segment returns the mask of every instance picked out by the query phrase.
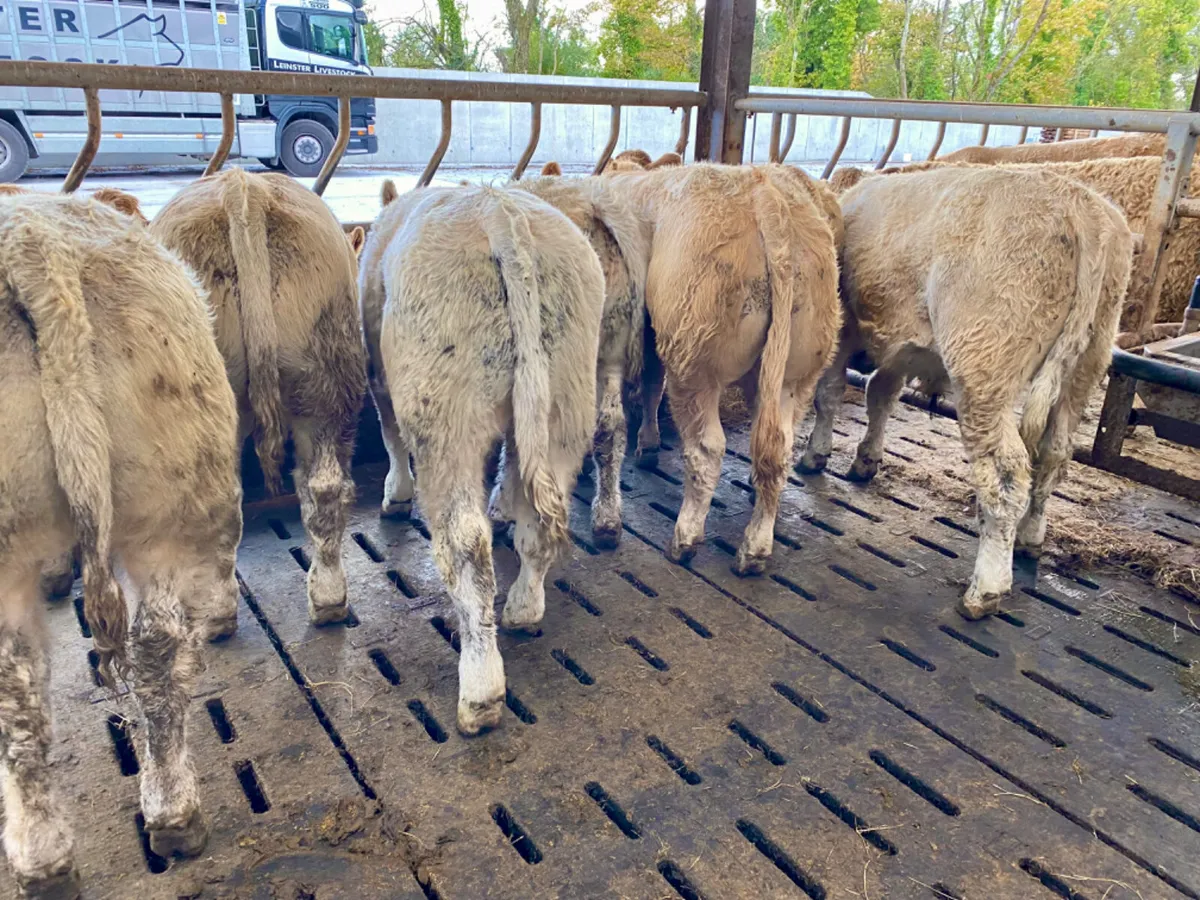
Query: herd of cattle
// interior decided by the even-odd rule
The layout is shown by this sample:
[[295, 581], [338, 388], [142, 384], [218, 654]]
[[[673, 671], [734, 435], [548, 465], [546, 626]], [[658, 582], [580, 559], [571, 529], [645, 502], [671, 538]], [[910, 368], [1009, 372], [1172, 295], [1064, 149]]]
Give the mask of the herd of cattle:
[[[162, 856], [199, 854], [207, 836], [184, 723], [204, 641], [236, 629], [235, 557], [242, 529], [239, 449], [250, 434], [269, 487], [279, 488], [286, 441], [292, 439], [302, 520], [315, 547], [307, 581], [312, 622], [337, 623], [349, 613], [340, 549], [354, 487], [349, 468], [358, 413], [370, 388], [391, 462], [381, 513], [407, 515], [415, 495], [458, 618], [461, 641], [458, 728], [469, 736], [499, 724], [506, 684], [494, 623], [493, 522], [512, 522], [521, 569], [502, 609], [505, 628], [535, 628], [544, 614], [544, 576], [566, 541], [569, 497], [586, 453], [596, 462], [592, 525], [597, 546], [614, 547], [621, 533], [620, 469], [626, 449], [626, 399], [641, 393], [640, 462], [652, 465], [659, 448], [656, 410], [665, 389], [682, 443], [685, 494], [668, 554], [685, 563], [701, 543], [726, 444], [718, 410], [722, 390], [738, 384], [755, 410], [750, 432], [755, 506], [733, 566], [740, 575], [760, 574], [768, 562], [796, 426], [815, 397], [817, 422], [800, 468], [823, 469], [848, 359], [866, 353], [877, 367], [866, 392], [870, 422], [850, 475], [869, 480], [880, 464], [885, 419], [905, 383], [955, 392], [981, 513], [980, 544], [973, 577], [958, 610], [972, 620], [995, 612], [1011, 586], [1014, 545], [1036, 553], [1045, 535], [1045, 503], [1062, 471], [1088, 395], [1102, 377], [1129, 281], [1134, 242], [1127, 220], [1146, 215], [1161, 137], [1072, 142], [1072, 153], [1147, 157], [1016, 165], [934, 164], [895, 177], [839, 172], [831, 186], [787, 165], [727, 167], [623, 153], [597, 178], [540, 177], [500, 186], [428, 187], [400, 196], [389, 182], [371, 233], [346, 233], [320, 199], [287, 177], [231, 170], [194, 182], [147, 222], [132, 197], [106, 189], [86, 198], [3, 190], [0, 210], [0, 734], [4, 765], [4, 846], [16, 879], [30, 897], [76, 897], [72, 833], [49, 770], [48, 651], [41, 600], [70, 583], [73, 560], [81, 564], [86, 615], [105, 680], [128, 678], [143, 713], [141, 804], [151, 848]], [[498, 439], [505, 451], [490, 503], [485, 494], [485, 465]], [[1175, 241], [1176, 263], [1192, 276], [1197, 252]]]

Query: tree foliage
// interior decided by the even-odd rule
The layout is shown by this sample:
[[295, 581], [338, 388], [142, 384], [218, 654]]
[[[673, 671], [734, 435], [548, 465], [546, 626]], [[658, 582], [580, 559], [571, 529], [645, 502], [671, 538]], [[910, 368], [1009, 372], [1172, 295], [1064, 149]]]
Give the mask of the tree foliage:
[[[1186, 105], [1200, 60], [1200, 0], [759, 0], [752, 73], [754, 84], [784, 87], [863, 90], [879, 97], [1172, 108]], [[501, 45], [492, 51], [483, 38], [466, 36], [467, 0], [432, 0], [421, 16], [369, 25], [365, 35], [371, 63], [434, 68], [498, 68], [507, 72], [689, 81], [698, 80], [703, 23], [702, 0], [596, 0], [582, 8], [549, 5], [563, 0], [505, 0]]]

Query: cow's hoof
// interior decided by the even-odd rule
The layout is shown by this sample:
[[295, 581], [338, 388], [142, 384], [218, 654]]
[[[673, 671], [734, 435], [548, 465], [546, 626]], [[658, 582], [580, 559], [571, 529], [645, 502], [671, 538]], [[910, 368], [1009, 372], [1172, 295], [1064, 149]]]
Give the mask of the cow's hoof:
[[593, 544], [597, 549], [608, 551], [616, 550], [619, 546], [621, 531], [620, 526], [605, 525], [607, 526], [594, 526], [592, 534], [593, 538]]
[[201, 811], [197, 808], [184, 825], [156, 828], [146, 827], [151, 850], [157, 855], [168, 859], [173, 856], [192, 857], [199, 855], [207, 843], [209, 832], [209, 826]]
[[382, 502], [380, 513], [381, 517], [400, 521], [404, 521], [410, 519], [412, 511], [412, 500], [400, 501], [386, 499]]
[[811, 455], [805, 454], [795, 466], [796, 471], [805, 474], [818, 474], [823, 472], [826, 468], [829, 458], [828, 454], [815, 454]]
[[204, 629], [204, 639], [209, 642], [218, 642], [230, 638], [236, 633], [238, 626], [237, 614], [230, 616], [212, 617], [207, 620]]
[[32, 879], [18, 879], [20, 896], [32, 900], [76, 900], [81, 894], [79, 872], [72, 866], [69, 871], [52, 875], [46, 878]]
[[485, 702], [459, 701], [457, 716], [457, 728], [464, 737], [474, 737], [485, 733], [499, 726], [504, 705], [504, 696], [502, 695], [494, 699]]
[[984, 594], [977, 593], [972, 585], [964, 596], [960, 598], [956, 606], [957, 612], [967, 620], [976, 621], [998, 613], [1001, 607], [1001, 603], [1008, 595], [1007, 593], [1001, 594], [996, 593]]
[[643, 470], [652, 470], [658, 468], [660, 448], [649, 448], [639, 449], [636, 454], [635, 463], [636, 467]]
[[315, 606], [310, 602], [308, 611], [310, 622], [316, 626], [327, 626], [345, 622], [349, 616], [349, 604], [344, 601], [338, 604]]
[[666, 552], [667, 557], [672, 561], [681, 565], [688, 565], [696, 555], [698, 543], [682, 544], [673, 539]]
[[761, 555], [751, 555], [739, 550], [731, 569], [738, 577], [748, 577], [759, 576], [764, 573], [769, 556]]
[[863, 483], [871, 481], [878, 474], [879, 465], [879, 461], [865, 460], [857, 457], [847, 474], [847, 478], [852, 481]]

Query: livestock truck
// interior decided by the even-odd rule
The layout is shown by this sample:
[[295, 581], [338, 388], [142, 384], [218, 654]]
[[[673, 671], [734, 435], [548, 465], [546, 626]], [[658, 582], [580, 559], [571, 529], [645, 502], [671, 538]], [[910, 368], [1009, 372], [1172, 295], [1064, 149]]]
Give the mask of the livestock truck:
[[[366, 62], [364, 0], [19, 0], [0, 0], [0, 58], [236, 70], [265, 70], [339, 75], [372, 73]], [[104, 121], [97, 164], [132, 165], [178, 161], [179, 156], [205, 158], [214, 152], [222, 131], [219, 96], [213, 94], [107, 90], [99, 92]], [[317, 175], [334, 145], [338, 118], [336, 98], [262, 95], [236, 95], [237, 128], [232, 153], [302, 177]], [[75, 89], [0, 87], [0, 182], [16, 182], [31, 164], [42, 167], [68, 165], [83, 145], [87, 129], [82, 91]], [[376, 153], [373, 98], [354, 98], [351, 105], [351, 135], [346, 153]]]

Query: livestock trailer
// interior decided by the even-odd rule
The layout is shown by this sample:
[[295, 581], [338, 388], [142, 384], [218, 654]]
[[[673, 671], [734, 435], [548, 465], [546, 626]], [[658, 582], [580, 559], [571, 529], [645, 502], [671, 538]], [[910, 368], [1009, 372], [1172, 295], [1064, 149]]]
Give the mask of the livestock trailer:
[[[19, 0], [0, 10], [0, 59], [116, 64], [169, 68], [195, 67], [233, 72], [266, 71], [370, 75], [363, 34], [367, 19], [362, 0], [125, 0], [72, 0], [49, 2]], [[217, 148], [222, 133], [221, 106], [216, 95], [171, 93], [149, 90], [113, 90], [101, 96], [107, 113], [97, 159], [100, 164], [131, 165], [209, 158]], [[235, 156], [254, 158], [298, 176], [316, 176], [333, 149], [338, 128], [335, 98], [247, 93], [236, 96]], [[67, 167], [75, 158], [87, 138], [84, 97], [78, 89], [0, 87], [0, 182], [17, 181], [29, 166]], [[348, 153], [374, 154], [378, 147], [374, 129], [374, 98], [353, 99]]]

